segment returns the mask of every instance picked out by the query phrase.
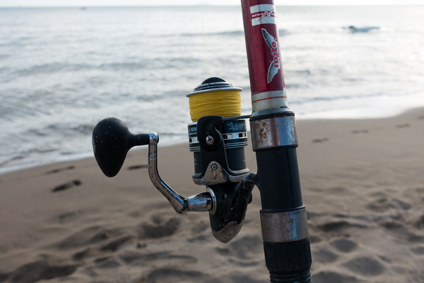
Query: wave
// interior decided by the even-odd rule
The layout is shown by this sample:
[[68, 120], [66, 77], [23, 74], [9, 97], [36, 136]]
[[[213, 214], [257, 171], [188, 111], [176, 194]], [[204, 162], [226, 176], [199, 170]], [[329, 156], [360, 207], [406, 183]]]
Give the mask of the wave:
[[286, 83], [286, 89], [296, 89], [309, 88], [313, 88], [313, 86], [311, 84], [307, 83]]
[[296, 104], [298, 105], [319, 102], [331, 101], [332, 102], [344, 100], [364, 99], [366, 100], [372, 98], [381, 97], [385, 96], [386, 97], [390, 96], [391, 97], [403, 97], [406, 95], [417, 94], [422, 93], [423, 89], [420, 89], [415, 91], [409, 91], [393, 93], [387, 92], [366, 93], [360, 94], [354, 93], [356, 94], [351, 94], [332, 96], [326, 96], [304, 97], [296, 100], [295, 96], [290, 102], [290, 104]]
[[122, 71], [133, 71], [142, 70], [148, 68], [160, 69], [171, 68], [176, 68], [184, 64], [195, 64], [199, 62], [199, 59], [195, 58], [181, 57], [179, 58], [140, 58], [134, 62], [116, 62], [101, 64], [79, 64], [59, 63], [55, 63], [38, 65], [34, 65], [28, 68], [15, 70], [10, 70], [10, 68], [0, 68], [0, 73], [10, 73], [10, 79], [8, 80], [5, 78], [1, 80], [3, 83], [20, 77], [27, 77], [35, 75], [51, 74], [65, 72], [73, 72], [97, 70]]
[[211, 33], [204, 33], [206, 34], [200, 33], [185, 33], [181, 34], [181, 36], [186, 37], [191, 37], [204, 36], [202, 35], [209, 36], [240, 36], [244, 35], [244, 31], [242, 30], [235, 30], [231, 31], [227, 31]]
[[19, 76], [23, 77], [30, 76], [37, 74], [49, 74], [67, 71], [75, 71], [88, 70], [93, 69], [93, 65], [85, 64], [72, 64], [64, 63], [66, 64], [58, 63], [54, 63], [52, 64], [48, 64], [36, 65], [29, 67], [31, 68], [17, 70], [13, 72], [14, 77], [15, 76]]
[[235, 30], [233, 31], [228, 31], [212, 33], [205, 34], [205, 35], [209, 35], [214, 36], [212, 35], [221, 36], [242, 36], [244, 35], [244, 31], [240, 30]]
[[365, 33], [369, 32], [373, 30], [378, 30], [381, 28], [377, 26], [370, 26], [360, 27], [356, 27], [352, 25], [352, 26], [347, 27], [343, 27], [343, 29], [346, 29], [353, 33], [355, 33], [360, 32]]
[[[233, 30], [231, 31], [226, 31], [210, 33], [205, 33], [204, 35], [207, 36], [244, 36], [244, 31], [242, 30]], [[190, 37], [203, 36], [203, 34], [204, 33], [183, 33], [185, 34], [181, 34], [181, 36]], [[288, 30], [284, 29], [279, 29], [279, 36], [283, 36], [289, 34]]]

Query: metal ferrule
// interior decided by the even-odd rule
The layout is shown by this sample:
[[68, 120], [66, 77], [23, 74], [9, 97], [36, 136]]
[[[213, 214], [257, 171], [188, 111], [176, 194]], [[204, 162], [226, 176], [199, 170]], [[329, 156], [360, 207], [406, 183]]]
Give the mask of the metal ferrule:
[[186, 199], [180, 195], [167, 185], [160, 177], [157, 168], [157, 144], [159, 141], [159, 136], [155, 133], [149, 133], [149, 143], [148, 166], [148, 170], [150, 179], [153, 184], [168, 200], [177, 213], [184, 213], [187, 211], [208, 211], [212, 210], [213, 206], [213, 201], [211, 196], [209, 192], [205, 192], [197, 195], [192, 196]]
[[298, 241], [305, 239], [309, 237], [307, 223], [307, 217], [305, 208], [301, 208], [303, 209], [293, 211], [274, 213], [265, 213], [261, 212], [261, 221], [263, 240], [264, 242], [273, 243], [282, 243]]
[[211, 211], [213, 206], [214, 206], [213, 200], [211, 197], [210, 192], [206, 192], [199, 194], [189, 197], [186, 199], [187, 207], [187, 211]]
[[211, 188], [207, 187], [206, 189], [209, 193], [211, 197], [212, 201], [212, 207], [210, 211], [209, 209], [209, 212], [212, 216], [213, 215], [216, 213], [217, 209], [217, 201], [216, 196], [214, 192]]
[[295, 121], [294, 116], [285, 116], [283, 117], [276, 117], [257, 120], [250, 122], [251, 130], [253, 151], [259, 150], [285, 146], [297, 146], [298, 144], [295, 125]]

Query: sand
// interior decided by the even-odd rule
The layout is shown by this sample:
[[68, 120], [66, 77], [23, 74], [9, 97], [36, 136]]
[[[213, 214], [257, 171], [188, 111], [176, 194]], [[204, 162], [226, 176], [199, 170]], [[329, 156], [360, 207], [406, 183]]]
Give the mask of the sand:
[[[264, 264], [259, 216], [260, 202], [258, 190], [254, 189], [253, 203], [249, 205], [244, 226], [239, 235], [229, 244], [218, 243], [211, 235], [207, 213], [176, 214], [166, 200], [151, 184], [147, 174], [147, 150], [131, 151], [118, 177], [106, 178], [97, 166], [93, 158], [54, 164], [0, 175], [0, 282], [137, 282], [141, 283], [188, 282], [241, 282], [245, 283], [268, 282], [268, 272]], [[297, 120], [299, 143], [298, 154], [304, 203], [307, 209], [313, 261], [313, 283], [332, 282], [424, 282], [424, 109], [415, 109], [396, 117], [364, 120]], [[164, 148], [159, 144], [159, 173], [168, 184], [186, 197], [205, 190], [192, 182], [193, 160], [187, 143]], [[255, 157], [250, 145], [246, 149], [248, 165], [252, 172], [256, 171]]]

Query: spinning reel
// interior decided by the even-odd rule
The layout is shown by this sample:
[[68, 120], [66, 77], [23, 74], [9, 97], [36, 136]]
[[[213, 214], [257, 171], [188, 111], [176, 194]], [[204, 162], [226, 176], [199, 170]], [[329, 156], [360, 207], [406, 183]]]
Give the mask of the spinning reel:
[[[248, 144], [245, 119], [250, 116], [231, 117], [225, 118], [221, 116], [203, 116], [197, 122], [188, 124], [189, 142], [189, 147], [194, 157], [195, 172], [193, 176], [194, 183], [206, 186], [206, 191], [190, 197], [184, 198], [164, 182], [159, 175], [157, 167], [157, 145], [159, 141], [159, 137], [157, 133], [133, 135], [125, 124], [117, 118], [107, 118], [99, 122], [93, 130], [93, 146], [95, 157], [101, 169], [106, 176], [111, 177], [117, 175], [124, 162], [128, 151], [134, 146], [149, 145], [148, 162], [148, 172], [152, 183], [168, 200], [177, 213], [184, 213], [188, 211], [208, 211], [213, 235], [219, 241], [226, 243], [235, 237], [241, 229], [247, 207], [252, 199], [251, 193], [255, 183], [254, 179], [256, 175], [252, 173], [246, 168], [244, 148]], [[231, 85], [218, 78], [210, 78], [201, 84], [191, 95], [205, 93], [205, 88], [209, 91], [227, 91], [233, 89]]]

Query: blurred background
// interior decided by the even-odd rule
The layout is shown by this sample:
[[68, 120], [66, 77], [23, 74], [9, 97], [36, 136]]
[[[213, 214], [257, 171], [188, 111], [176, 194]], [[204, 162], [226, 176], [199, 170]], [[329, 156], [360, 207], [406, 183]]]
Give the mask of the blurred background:
[[[187, 140], [187, 125], [190, 120], [187, 94], [209, 76], [218, 76], [233, 84], [242, 88], [242, 114], [251, 113], [249, 81], [240, 1], [213, 1], [214, 4], [232, 4], [224, 6], [208, 5], [208, 1], [180, 1], [189, 6], [167, 6], [167, 1], [148, 3], [144, 1], [118, 2], [132, 7], [116, 7], [114, 1], [62, 1], [58, 8], [56, 1], [0, 1], [0, 57], [0, 173], [21, 168], [64, 160], [92, 156], [91, 133], [96, 123], [106, 117], [114, 116], [124, 121], [134, 133], [159, 132], [162, 146]], [[319, 3], [325, 6], [309, 6], [307, 1], [297, 3], [304, 6], [278, 6], [282, 4], [290, 5], [290, 1], [276, 1], [282, 60], [290, 108], [296, 113], [297, 119], [318, 118], [347, 118], [354, 119], [395, 115], [409, 108], [424, 105], [424, 6], [413, 6], [414, 2], [404, 2], [410, 6], [331, 6], [331, 1]], [[400, 4], [395, 1], [385, 4]], [[148, 6], [130, 6], [139, 4]]]

